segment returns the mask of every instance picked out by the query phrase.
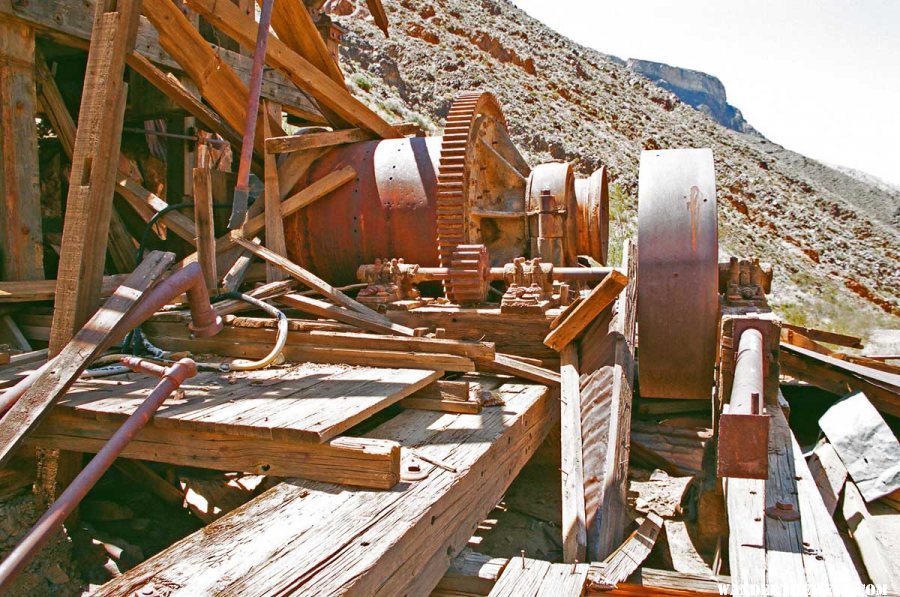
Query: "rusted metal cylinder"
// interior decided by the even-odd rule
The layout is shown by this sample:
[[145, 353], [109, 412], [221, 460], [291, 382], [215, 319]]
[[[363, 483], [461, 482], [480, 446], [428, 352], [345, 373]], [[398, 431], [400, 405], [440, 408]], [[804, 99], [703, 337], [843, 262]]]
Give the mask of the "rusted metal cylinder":
[[762, 413], [762, 405], [764, 393], [764, 383], [763, 338], [761, 332], [755, 329], [747, 329], [741, 333], [735, 364], [733, 383], [730, 396], [729, 413], [758, 415]]
[[403, 257], [424, 266], [438, 266], [436, 219], [437, 173], [441, 142], [439, 137], [421, 138], [417, 137], [356, 143], [339, 147], [317, 160], [306, 175], [304, 186], [343, 166], [350, 165], [357, 169], [357, 178], [283, 221], [289, 258], [336, 285], [353, 283], [357, 266], [384, 257]]
[[[438, 238], [438, 180], [442, 143], [441, 136], [368, 141], [343, 145], [335, 148], [316, 160], [298, 183], [298, 187], [306, 186], [341, 167], [352, 166], [357, 172], [357, 178], [284, 219], [285, 238], [290, 259], [336, 285], [353, 284], [357, 267], [361, 264], [374, 263], [376, 259], [398, 257], [425, 267], [439, 267]], [[442, 206], [441, 210], [459, 216], [467, 244], [486, 244], [493, 265], [500, 265], [517, 256], [537, 256], [526, 229], [519, 235], [501, 235], [491, 223], [526, 218], [524, 207], [527, 199], [517, 190], [519, 201], [511, 200], [511, 188], [471, 183], [472, 176], [490, 176], [475, 164], [470, 164], [468, 193], [457, 203]], [[551, 163], [535, 167], [529, 182], [537, 201], [542, 190], [551, 189], [561, 212], [563, 257], [556, 265], [574, 265], [581, 248], [600, 261], [603, 222], [582, 222], [581, 218], [608, 219], [607, 210], [601, 209], [605, 177], [594, 177], [593, 209], [579, 209], [575, 198], [573, 169], [570, 164]], [[470, 213], [487, 200], [484, 195], [506, 197], [499, 209], [492, 208], [489, 216]], [[540, 211], [539, 200], [533, 211]], [[585, 242], [577, 242], [580, 234]]]
[[12, 582], [74, 510], [84, 497], [134, 437], [149, 421], [159, 407], [183, 382], [197, 373], [196, 365], [192, 359], [182, 359], [169, 368], [163, 368], [137, 358], [127, 357], [122, 362], [134, 369], [152, 373], [161, 373], [162, 379], [142, 404], [122, 425], [15, 548], [0, 565], [0, 595], [7, 590]]

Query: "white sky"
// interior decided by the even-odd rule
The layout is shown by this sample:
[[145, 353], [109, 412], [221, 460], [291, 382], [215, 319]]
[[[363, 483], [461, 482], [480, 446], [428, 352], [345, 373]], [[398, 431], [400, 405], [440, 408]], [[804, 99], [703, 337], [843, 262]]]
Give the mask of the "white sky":
[[749, 123], [772, 140], [788, 148], [823, 161], [859, 169], [900, 185], [900, 0], [512, 0], [516, 5], [562, 34], [586, 46], [623, 58], [641, 58], [710, 73], [722, 79], [730, 102], [740, 109]]

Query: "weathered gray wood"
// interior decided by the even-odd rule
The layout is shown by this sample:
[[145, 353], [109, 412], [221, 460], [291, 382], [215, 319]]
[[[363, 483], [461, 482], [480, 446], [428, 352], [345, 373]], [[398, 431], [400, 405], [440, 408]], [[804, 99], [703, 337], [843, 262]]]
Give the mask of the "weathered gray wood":
[[190, 594], [230, 593], [250, 596], [283, 593], [326, 595], [350, 593], [361, 595], [427, 595], [448, 568], [453, 556], [464, 546], [476, 525], [491, 509], [558, 419], [558, 409], [545, 387], [506, 384], [500, 390], [506, 405], [501, 409], [486, 409], [481, 415], [457, 415], [408, 410], [365, 435], [371, 438], [392, 438], [426, 456], [454, 467], [457, 473], [434, 467], [422, 481], [400, 484], [386, 492], [349, 492], [332, 485], [294, 480], [279, 485], [237, 510], [153, 557], [99, 589], [98, 595], [126, 595], [153, 585]]
[[38, 148], [34, 120], [36, 112], [35, 79], [35, 43], [34, 30], [26, 25], [0, 20], [0, 230], [0, 278], [8, 280], [40, 280], [44, 278], [40, 194], [38, 179]]
[[[0, 5], [0, 17], [11, 18], [34, 27], [41, 34], [45, 34], [57, 42], [74, 47], [87, 48], [93, 25], [92, 17], [95, 0], [76, 2], [69, 0], [45, 0], [14, 3], [10, 0], [1, 0]], [[262, 96], [282, 104], [292, 113], [308, 121], [321, 124], [325, 123], [317, 108], [306, 95], [289, 82], [278, 72], [268, 69], [263, 73]], [[148, 22], [143, 19], [139, 26], [135, 51], [164, 68], [182, 71], [177, 62], [160, 47], [158, 31]], [[224, 63], [229, 65], [245, 83], [249, 81], [252, 58], [217, 46], [216, 51]]]
[[109, 12], [103, 3], [97, 5], [72, 158], [71, 172], [57, 283], [58, 297], [55, 305], [53, 327], [49, 346], [51, 355], [58, 353], [93, 313], [98, 301], [102, 283], [120, 146], [127, 87], [124, 82], [125, 57], [133, 50], [141, 7], [141, 0], [121, 0]]

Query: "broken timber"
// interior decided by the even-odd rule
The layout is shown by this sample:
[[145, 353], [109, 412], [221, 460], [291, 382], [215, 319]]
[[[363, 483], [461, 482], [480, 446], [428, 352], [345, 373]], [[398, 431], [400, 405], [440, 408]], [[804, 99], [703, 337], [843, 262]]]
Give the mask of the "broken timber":
[[246, 595], [267, 595], [280, 592], [310, 593], [332, 595], [350, 592], [368, 595], [427, 594], [439, 581], [456, 553], [463, 547], [482, 518], [489, 512], [558, 419], [558, 410], [546, 387], [508, 384], [499, 388], [506, 404], [502, 409], [487, 409], [479, 415], [459, 415], [407, 410], [365, 435], [369, 438], [401, 438], [404, 445], [415, 445], [417, 452], [458, 469], [456, 474], [435, 466], [422, 481], [400, 484], [386, 492], [346, 492], [328, 484], [296, 480], [280, 484], [234, 512], [158, 554], [102, 587], [97, 595], [116, 595], [157, 587], [176, 588], [190, 594], [231, 592]]
[[174, 255], [170, 253], [152, 252], [136, 269], [104, 305], [57, 355], [54, 364], [35, 380], [32, 385], [0, 420], [0, 466], [9, 459], [30, 431], [34, 429], [47, 414], [54, 402], [64, 395], [85, 368], [117, 339], [121, 339], [129, 330], [122, 329], [121, 323], [139, 302], [142, 295], [169, 266], [174, 261]]
[[134, 46], [141, 5], [140, 0], [125, 0], [115, 4], [115, 9], [107, 11], [105, 2], [97, 2], [71, 167], [71, 176], [57, 282], [60, 300], [56, 300], [50, 347], [50, 355], [58, 353], [89, 318], [96, 307], [102, 281], [125, 107], [126, 85], [124, 81], [125, 59]]

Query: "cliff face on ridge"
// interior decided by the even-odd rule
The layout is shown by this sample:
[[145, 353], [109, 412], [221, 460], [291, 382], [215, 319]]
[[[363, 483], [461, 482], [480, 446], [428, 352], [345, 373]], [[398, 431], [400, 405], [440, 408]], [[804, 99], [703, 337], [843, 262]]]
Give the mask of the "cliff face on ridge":
[[635, 59], [629, 59], [626, 65], [628, 69], [647, 78], [660, 87], [672, 92], [683, 102], [693, 107], [727, 128], [743, 133], [758, 134], [745, 120], [739, 109], [728, 103], [724, 84], [716, 77], [702, 72], [676, 67], [661, 63]]
[[438, 134], [452, 99], [460, 90], [483, 89], [495, 92], [505, 112], [512, 137], [532, 164], [553, 159], [571, 161], [585, 175], [603, 163], [611, 170], [614, 243], [634, 232], [639, 154], [644, 148], [711, 147], [716, 158], [721, 255], [757, 256], [777, 267], [773, 304], [789, 320], [863, 335], [875, 327], [900, 327], [900, 231], [891, 217], [898, 207], [898, 196], [751, 134], [731, 130], [682, 102], [676, 95], [628, 69], [620, 60], [574, 43], [535, 20], [505, 0], [383, 0], [392, 25], [389, 39], [374, 26], [361, 0], [331, 0], [326, 5], [347, 30], [340, 60], [352, 91], [391, 121], [417, 121], [432, 134]]

